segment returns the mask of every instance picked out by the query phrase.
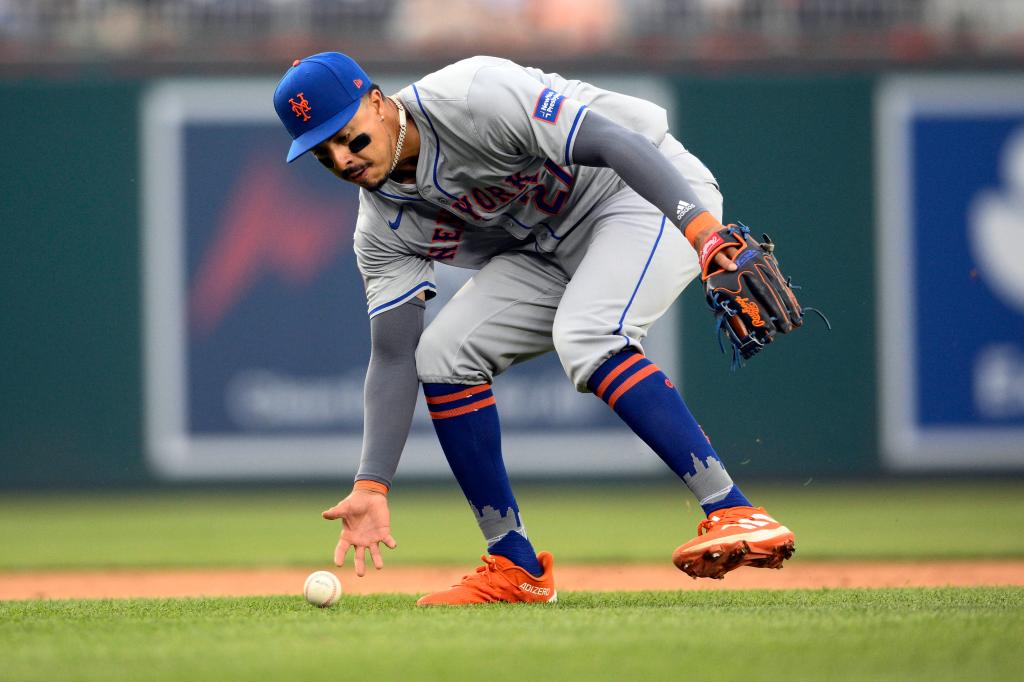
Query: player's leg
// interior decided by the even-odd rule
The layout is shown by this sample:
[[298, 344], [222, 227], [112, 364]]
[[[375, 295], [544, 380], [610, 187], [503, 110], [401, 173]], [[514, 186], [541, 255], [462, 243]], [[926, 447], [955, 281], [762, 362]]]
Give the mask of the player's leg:
[[630, 192], [617, 199], [615, 209], [606, 210], [595, 226], [587, 251], [567, 287], [554, 324], [554, 340], [561, 362], [578, 389], [598, 395], [644, 440], [689, 487], [707, 514], [724, 507], [748, 505], [670, 379], [644, 354], [641, 343], [651, 325], [665, 313], [697, 268], [693, 251], [679, 231], [661, 217], [645, 210], [644, 201]]
[[435, 431], [455, 477], [472, 508], [489, 550], [483, 567], [452, 589], [428, 595], [419, 601], [422, 605], [476, 603], [484, 601], [553, 601], [555, 597], [550, 554], [536, 553], [530, 542], [502, 458], [499, 416], [490, 381], [516, 360], [552, 351], [551, 324], [566, 281], [551, 264], [535, 254], [519, 252], [500, 256], [487, 265], [447, 304], [423, 333], [417, 351], [417, 365]]
[[[592, 392], [606, 402], [664, 461], [687, 484], [710, 519], [723, 518], [727, 510], [745, 510], [741, 515], [759, 534], [751, 536], [746, 559], [725, 551], [710, 564], [685, 557], [676, 564], [692, 574], [716, 577], [739, 565], [779, 565], [788, 546], [791, 553], [792, 533], [752, 506], [730, 477], [717, 453], [668, 377], [643, 354], [642, 341], [651, 325], [666, 312], [685, 285], [699, 273], [695, 253], [680, 232], [637, 195], [627, 190], [609, 201], [594, 224], [583, 256], [570, 264], [572, 276], [555, 319], [553, 333], [556, 349], [567, 372], [579, 390]], [[698, 183], [691, 179], [705, 206], [721, 217], [721, 198], [712, 182]], [[683, 151], [677, 161], [695, 176], [704, 167]], [[768, 556], [756, 555], [762, 549]]]

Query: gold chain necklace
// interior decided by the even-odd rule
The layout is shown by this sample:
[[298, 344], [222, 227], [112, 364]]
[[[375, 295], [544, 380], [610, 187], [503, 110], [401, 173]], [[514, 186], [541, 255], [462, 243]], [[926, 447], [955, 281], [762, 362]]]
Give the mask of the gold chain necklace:
[[390, 176], [397, 166], [405, 139], [407, 128], [407, 119], [405, 107], [396, 97], [388, 96], [389, 99], [395, 104], [398, 109], [400, 126], [399, 133], [394, 154], [393, 160], [387, 175]]

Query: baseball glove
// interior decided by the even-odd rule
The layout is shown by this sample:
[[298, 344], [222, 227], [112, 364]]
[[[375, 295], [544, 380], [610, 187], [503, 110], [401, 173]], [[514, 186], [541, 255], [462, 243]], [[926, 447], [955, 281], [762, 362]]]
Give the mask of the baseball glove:
[[[774, 253], [775, 245], [766, 233], [761, 243], [750, 235], [750, 229], [742, 224], [731, 224], [710, 235], [701, 248], [699, 258], [707, 301], [717, 318], [716, 333], [722, 346], [722, 333], [733, 344], [733, 369], [759, 352], [779, 334], [789, 333], [803, 324], [804, 311], [797, 299], [790, 279], [783, 276]], [[737, 267], [735, 271], [725, 271], [714, 262], [715, 255], [729, 248], [736, 250], [730, 257]]]

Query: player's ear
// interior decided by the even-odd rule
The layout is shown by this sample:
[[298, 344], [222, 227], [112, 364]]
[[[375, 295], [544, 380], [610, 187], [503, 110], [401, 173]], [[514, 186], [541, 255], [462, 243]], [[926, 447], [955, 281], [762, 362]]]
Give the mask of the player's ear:
[[366, 96], [370, 105], [373, 109], [374, 115], [377, 116], [381, 121], [383, 118], [383, 96], [381, 91], [378, 88], [372, 87]]

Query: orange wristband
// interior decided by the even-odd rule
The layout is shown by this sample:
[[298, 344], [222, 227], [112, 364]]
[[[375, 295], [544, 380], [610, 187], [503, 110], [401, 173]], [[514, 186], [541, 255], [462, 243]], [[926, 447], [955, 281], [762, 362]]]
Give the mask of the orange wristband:
[[353, 490], [364, 490], [386, 495], [388, 494], [389, 490], [388, 486], [373, 480], [359, 480], [354, 482]]
[[684, 234], [688, 241], [693, 245], [698, 235], [703, 231], [709, 228], [716, 229], [722, 229], [723, 225], [708, 211], [703, 211], [690, 221], [684, 230]]

